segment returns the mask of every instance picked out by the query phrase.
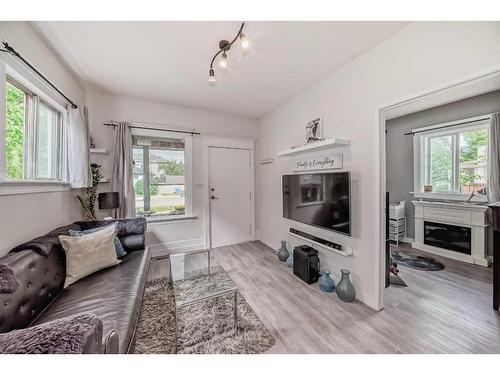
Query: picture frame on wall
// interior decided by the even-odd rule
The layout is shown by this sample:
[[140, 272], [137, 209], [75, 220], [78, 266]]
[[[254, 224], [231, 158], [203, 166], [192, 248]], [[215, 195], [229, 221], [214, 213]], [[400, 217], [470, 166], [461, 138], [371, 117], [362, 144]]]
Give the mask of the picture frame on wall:
[[305, 127], [306, 135], [306, 143], [309, 143], [318, 141], [323, 140], [323, 133], [322, 118], [318, 117], [313, 120], [307, 123]]

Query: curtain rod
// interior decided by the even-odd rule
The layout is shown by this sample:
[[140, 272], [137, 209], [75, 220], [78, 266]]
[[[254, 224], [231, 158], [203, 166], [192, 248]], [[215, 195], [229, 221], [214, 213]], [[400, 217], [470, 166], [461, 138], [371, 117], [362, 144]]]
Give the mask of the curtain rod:
[[412, 136], [419, 133], [427, 132], [452, 127], [469, 124], [486, 120], [490, 118], [490, 116], [484, 116], [486, 117], [479, 118], [474, 120], [461, 122], [453, 124], [436, 127], [423, 130], [405, 133], [404, 135], [412, 135]]
[[[196, 135], [201, 135], [201, 133], [193, 131], [186, 131], [169, 129], [151, 128], [153, 127], [138, 126], [130, 125], [130, 128], [142, 129], [149, 130], [165, 131], [169, 132], [178, 133], [189, 134], [193, 136]], [[117, 125], [118, 124], [110, 123], [104, 123], [103, 125], [105, 126], [116, 127]]]
[[79, 107], [67, 96], [50, 81], [37, 69], [22, 56], [11, 46], [4, 40], [2, 38], [2, 43], [5, 49], [0, 49], [0, 52], [9, 53], [15, 57], [19, 59], [33, 71], [48, 84], [68, 102], [74, 109]]

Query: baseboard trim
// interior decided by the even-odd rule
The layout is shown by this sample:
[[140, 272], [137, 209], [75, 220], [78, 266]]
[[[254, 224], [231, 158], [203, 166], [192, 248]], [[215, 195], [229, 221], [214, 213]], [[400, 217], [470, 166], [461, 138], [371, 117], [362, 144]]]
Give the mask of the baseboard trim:
[[412, 247], [426, 252], [445, 257], [453, 259], [467, 263], [479, 265], [485, 267], [489, 267], [489, 260], [488, 256], [484, 258], [474, 258], [472, 255], [464, 254], [450, 250], [439, 248], [422, 243], [414, 242], [412, 245]]
[[150, 249], [152, 258], [178, 253], [202, 250], [206, 248], [204, 238], [194, 238], [196, 239], [183, 240], [166, 242], [153, 244], [149, 244]]
[[[383, 307], [378, 304], [373, 298], [372, 296], [356, 288], [356, 300], [374, 310], [375, 311], [380, 311]], [[269, 251], [273, 252], [278, 253], [279, 250], [272, 246], [272, 244], [265, 241], [261, 239], [259, 241], [268, 247]], [[331, 272], [331, 276], [335, 283], [337, 285], [340, 280], [339, 276], [338, 276]], [[347, 303], [340, 301], [339, 299], [339, 303]], [[293, 274], [292, 270], [289, 271]]]
[[411, 244], [415, 242], [415, 239], [413, 238], [408, 237], [404, 237], [400, 242], [402, 242], [406, 243]]

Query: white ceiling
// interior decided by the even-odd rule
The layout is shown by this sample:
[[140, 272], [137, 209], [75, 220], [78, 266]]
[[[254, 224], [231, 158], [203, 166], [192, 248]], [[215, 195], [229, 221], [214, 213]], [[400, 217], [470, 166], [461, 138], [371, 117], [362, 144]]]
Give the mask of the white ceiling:
[[217, 48], [219, 39], [232, 39], [240, 27], [240, 22], [34, 22], [32, 25], [89, 89], [111, 94], [257, 118], [299, 93], [406, 26], [407, 22], [246, 22], [245, 32], [250, 43], [250, 50], [246, 55], [236, 42], [228, 54], [229, 67], [224, 71], [215, 64], [217, 82], [215, 86], [208, 86], [208, 72], [210, 61]]

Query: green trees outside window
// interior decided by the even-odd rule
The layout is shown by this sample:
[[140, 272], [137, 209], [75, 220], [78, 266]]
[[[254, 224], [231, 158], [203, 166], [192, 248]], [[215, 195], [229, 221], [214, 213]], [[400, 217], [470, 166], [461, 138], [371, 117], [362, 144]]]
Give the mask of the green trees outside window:
[[436, 136], [430, 135], [425, 138], [424, 155], [426, 175], [424, 183], [432, 185], [435, 192], [453, 192], [468, 193], [483, 188], [487, 182], [487, 163], [488, 127], [482, 127], [480, 128], [465, 130]]
[[7, 82], [6, 87], [6, 168], [7, 178], [12, 179], [23, 179], [24, 175], [24, 131], [25, 109], [25, 93], [21, 90]]

